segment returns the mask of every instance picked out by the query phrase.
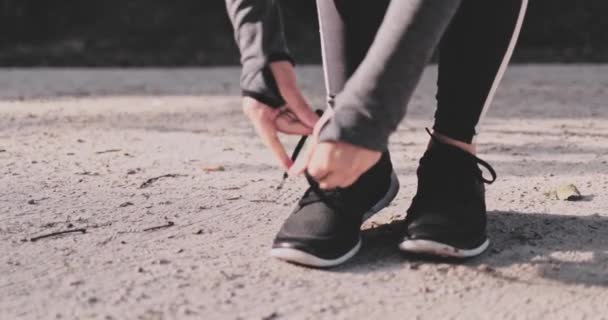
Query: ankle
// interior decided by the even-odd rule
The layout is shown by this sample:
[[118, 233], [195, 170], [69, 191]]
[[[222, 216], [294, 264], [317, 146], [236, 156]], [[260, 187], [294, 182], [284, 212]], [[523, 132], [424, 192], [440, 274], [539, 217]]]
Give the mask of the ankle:
[[[444, 135], [436, 131], [433, 131], [433, 135], [440, 141], [444, 143], [458, 148], [467, 152], [471, 154], [476, 155], [476, 145], [472, 143], [467, 143], [450, 137], [446, 135]], [[429, 143], [428, 147], [431, 147], [433, 143], [432, 138]]]

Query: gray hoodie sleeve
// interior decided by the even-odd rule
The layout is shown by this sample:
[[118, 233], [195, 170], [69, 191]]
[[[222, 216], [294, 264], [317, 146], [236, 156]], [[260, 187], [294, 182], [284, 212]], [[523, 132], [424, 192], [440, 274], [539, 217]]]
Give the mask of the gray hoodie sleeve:
[[406, 0], [401, 1], [391, 1], [380, 27], [364, 59], [347, 81], [343, 89], [337, 95], [335, 99], [334, 115], [320, 131], [320, 141], [342, 141], [369, 149], [381, 151], [386, 150], [389, 137], [404, 117], [407, 104], [436, 46], [460, 4], [461, 0]]
[[278, 0], [225, 0], [228, 14], [233, 26], [235, 39], [241, 55], [242, 72], [240, 82], [243, 95], [251, 97], [272, 107], [276, 108], [286, 104], [277, 88], [276, 83], [268, 66], [272, 61], [286, 60], [294, 63], [286, 45]]

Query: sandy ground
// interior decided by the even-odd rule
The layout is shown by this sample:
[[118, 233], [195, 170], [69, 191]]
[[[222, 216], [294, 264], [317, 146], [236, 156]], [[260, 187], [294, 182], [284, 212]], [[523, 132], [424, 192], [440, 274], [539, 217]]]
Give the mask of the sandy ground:
[[[240, 112], [236, 68], [157, 70], [0, 70], [0, 319], [402, 319], [406, 318], [505, 319], [608, 319], [608, 66], [517, 66], [510, 69], [483, 126], [478, 142], [481, 155], [496, 167], [500, 179], [488, 188], [489, 230], [493, 245], [484, 256], [459, 264], [422, 260], [400, 254], [396, 246], [403, 216], [415, 189], [414, 171], [427, 139], [424, 127], [432, 124], [436, 68], [429, 68], [412, 102], [409, 117], [392, 139], [393, 158], [403, 186], [395, 203], [364, 226], [364, 248], [351, 262], [331, 270], [312, 270], [276, 261], [267, 256], [272, 238], [305, 186], [304, 181], [291, 180], [281, 192], [274, 189], [282, 176]], [[302, 85], [316, 106], [324, 100], [320, 68], [304, 67], [299, 70]], [[575, 184], [586, 197], [582, 202], [548, 200], [542, 193], [567, 182]], [[83, 228], [87, 231], [31, 241], [35, 237], [53, 232]], [[208, 172], [202, 169], [223, 166], [225, 170]], [[146, 184], [147, 179], [173, 174]]]

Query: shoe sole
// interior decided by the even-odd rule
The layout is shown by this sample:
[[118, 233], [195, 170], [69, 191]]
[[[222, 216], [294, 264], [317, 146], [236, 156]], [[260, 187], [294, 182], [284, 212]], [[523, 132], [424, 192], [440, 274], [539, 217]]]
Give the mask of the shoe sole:
[[412, 240], [406, 239], [399, 244], [399, 250], [410, 253], [437, 256], [447, 258], [469, 258], [477, 256], [484, 252], [489, 246], [490, 241], [487, 239], [478, 247], [471, 249], [461, 249], [442, 243], [430, 240]]
[[[291, 248], [273, 248], [270, 252], [270, 256], [278, 259], [297, 264], [311, 267], [322, 268], [327, 268], [339, 265], [345, 262], [354, 256], [359, 250], [361, 246], [361, 240], [360, 238], [357, 244], [345, 254], [335, 259], [326, 259], [315, 256], [307, 252]], [[387, 207], [394, 199], [398, 193], [400, 185], [398, 178], [394, 171], [391, 173], [391, 183], [385, 196], [368, 211], [364, 214], [362, 223], [364, 222], [383, 209]]]
[[285, 261], [305, 266], [319, 268], [327, 268], [339, 265], [345, 262], [354, 256], [359, 250], [361, 246], [361, 240], [360, 238], [356, 245], [344, 255], [335, 259], [326, 259], [320, 258], [304, 251], [290, 248], [273, 248], [270, 253], [270, 256]]

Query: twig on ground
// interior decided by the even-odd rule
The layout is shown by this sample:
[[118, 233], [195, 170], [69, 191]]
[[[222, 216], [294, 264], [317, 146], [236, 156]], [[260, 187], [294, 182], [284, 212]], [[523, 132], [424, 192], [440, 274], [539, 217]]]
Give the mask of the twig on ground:
[[100, 174], [96, 172], [84, 171], [82, 172], [75, 173], [76, 175], [89, 176], [99, 176]]
[[79, 232], [83, 234], [86, 233], [86, 229], [82, 228], [78, 229], [75, 229], [60, 231], [42, 235], [31, 238], [30, 241], [33, 242], [46, 238], [52, 237], [56, 236], [70, 233], [74, 233]]
[[119, 149], [109, 149], [107, 150], [100, 151], [94, 152], [97, 154], [112, 153], [116, 152], [120, 152], [123, 150]]
[[167, 224], [159, 226], [152, 227], [144, 229], [142, 230], [145, 231], [154, 231], [167, 228], [174, 226], [174, 222], [170, 221], [168, 221]]
[[184, 177], [187, 175], [177, 174], [167, 174], [151, 178], [142, 183], [139, 188], [141, 189], [149, 187], [151, 185], [158, 180], [162, 179], [163, 178], [171, 178]]
[[28, 200], [28, 202], [27, 203], [31, 205], [38, 205], [40, 201], [46, 200], [49, 198], [47, 197], [43, 197], [45, 198], [36, 199], [32, 199]]

